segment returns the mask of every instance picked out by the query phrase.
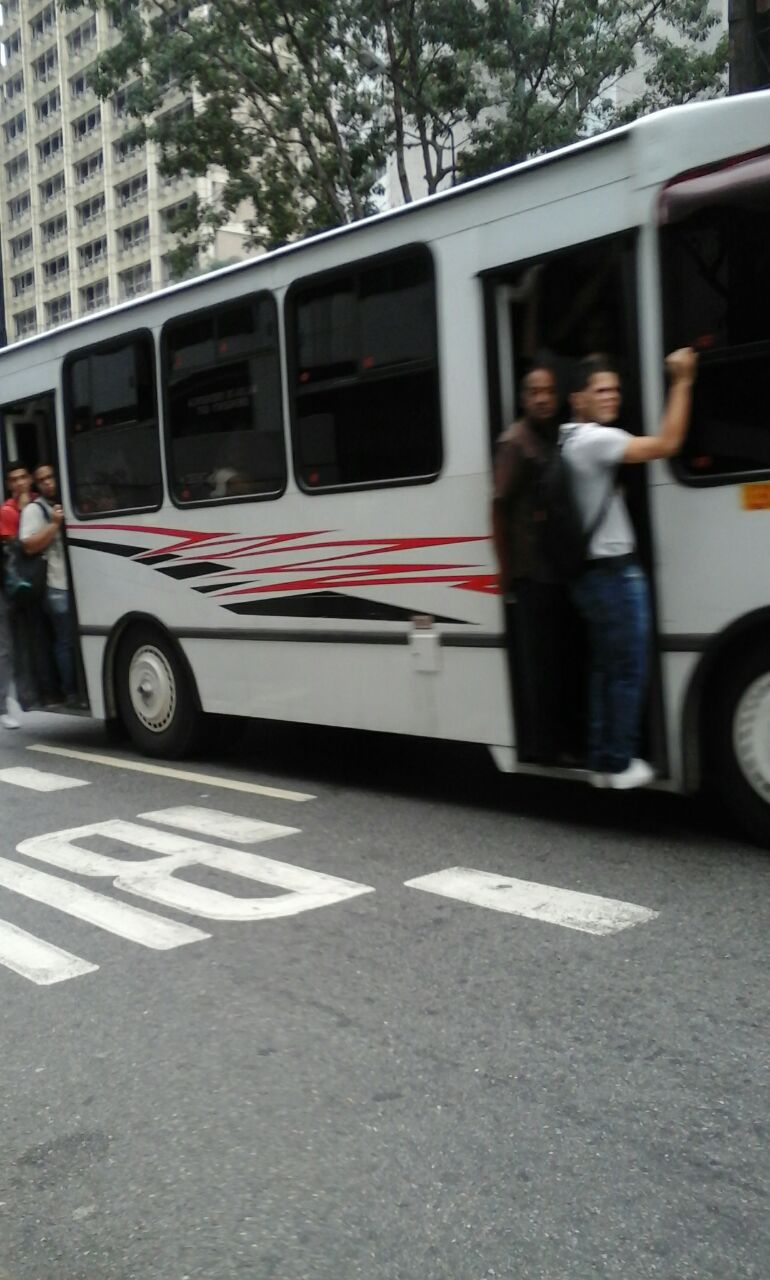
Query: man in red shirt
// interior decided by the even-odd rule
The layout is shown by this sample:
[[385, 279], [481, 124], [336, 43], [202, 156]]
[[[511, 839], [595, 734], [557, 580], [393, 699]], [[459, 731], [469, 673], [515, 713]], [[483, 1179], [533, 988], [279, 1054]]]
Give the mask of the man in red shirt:
[[[48, 685], [52, 682], [46, 675], [51, 666], [42, 617], [37, 609], [32, 607], [18, 607], [8, 600], [7, 609], [13, 643], [13, 670], [18, 701], [25, 710], [36, 704], [39, 698], [38, 683]], [[18, 537], [21, 513], [37, 496], [32, 489], [32, 476], [22, 462], [11, 461], [6, 468], [6, 483], [11, 496], [0, 505], [0, 540], [5, 544], [12, 542]], [[8, 712], [0, 717], [0, 722], [7, 728], [18, 727], [18, 723]], [[2, 700], [2, 681], [0, 677], [0, 700]]]
[[6, 483], [11, 496], [3, 502], [0, 508], [0, 537], [3, 541], [15, 539], [18, 535], [21, 510], [37, 496], [32, 492], [32, 476], [23, 464], [14, 461], [9, 464], [6, 470]]

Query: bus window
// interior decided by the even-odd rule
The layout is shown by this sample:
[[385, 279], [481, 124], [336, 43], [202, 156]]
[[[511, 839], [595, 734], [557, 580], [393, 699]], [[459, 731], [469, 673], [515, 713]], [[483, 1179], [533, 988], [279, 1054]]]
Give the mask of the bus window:
[[73, 505], [78, 515], [86, 518], [97, 514], [159, 509], [162, 496], [154, 370], [154, 347], [150, 334], [138, 334], [116, 342], [109, 342], [67, 359], [64, 374], [67, 437]]
[[703, 199], [687, 202], [674, 185], [666, 207], [669, 224], [662, 230], [662, 255], [666, 349], [693, 344], [700, 350], [699, 371], [694, 393], [692, 423], [684, 449], [674, 468], [686, 483], [732, 481], [742, 476], [770, 473], [770, 307], [770, 240], [767, 229], [770, 210], [770, 159], [763, 157], [764, 171], [751, 186], [742, 186], [737, 176], [743, 165], [714, 176], [714, 198], [709, 198], [709, 178], [700, 180]]
[[164, 331], [163, 356], [169, 477], [172, 495], [178, 505], [241, 498], [276, 497], [285, 489], [286, 473], [276, 307], [272, 296], [265, 294], [169, 323]]
[[304, 282], [291, 289], [287, 306], [295, 457], [299, 484], [308, 491], [406, 481], [425, 481], [435, 478], [442, 464], [436, 345], [435, 297], [432, 260], [427, 250], [419, 249], [397, 257], [386, 257], [319, 282]]

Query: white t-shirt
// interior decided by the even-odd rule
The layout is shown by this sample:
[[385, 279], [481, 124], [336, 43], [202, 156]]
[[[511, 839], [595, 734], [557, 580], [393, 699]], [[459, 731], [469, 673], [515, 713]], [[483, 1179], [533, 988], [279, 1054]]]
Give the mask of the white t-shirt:
[[[622, 461], [627, 445], [633, 436], [620, 428], [592, 423], [574, 423], [561, 426], [560, 435], [564, 458], [573, 471], [576, 499], [584, 521], [584, 527], [591, 527], [607, 500], [609, 486], [615, 486], [615, 470]], [[636, 540], [623, 496], [616, 490], [598, 527], [593, 534], [588, 551], [588, 559], [595, 559], [629, 554], [635, 550]]]
[[[69, 590], [69, 584], [62, 533], [61, 528], [43, 555], [47, 562], [47, 586], [62, 590]], [[20, 541], [33, 536], [46, 529], [50, 521], [42, 507], [42, 500], [39, 499], [28, 504], [21, 513], [19, 532]], [[46, 503], [46, 510], [51, 510]]]

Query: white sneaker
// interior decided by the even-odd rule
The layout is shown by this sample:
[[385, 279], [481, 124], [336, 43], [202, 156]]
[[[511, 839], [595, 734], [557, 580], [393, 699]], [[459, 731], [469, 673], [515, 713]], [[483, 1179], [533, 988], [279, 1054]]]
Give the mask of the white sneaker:
[[595, 788], [605, 788], [607, 785], [607, 776], [605, 773], [597, 771], [591, 771], [588, 776], [589, 783]]
[[0, 723], [5, 728], [11, 730], [20, 728], [20, 722], [10, 714], [6, 712], [0, 715]]
[[648, 785], [655, 779], [655, 771], [649, 763], [641, 759], [634, 758], [626, 769], [618, 773], [608, 773], [604, 775], [604, 786], [613, 789], [631, 789]]

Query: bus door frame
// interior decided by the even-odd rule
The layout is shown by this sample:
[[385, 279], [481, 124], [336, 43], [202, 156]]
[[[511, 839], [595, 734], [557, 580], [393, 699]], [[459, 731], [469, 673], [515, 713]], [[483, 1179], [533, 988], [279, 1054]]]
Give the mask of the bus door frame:
[[[624, 325], [622, 338], [626, 369], [624, 374], [623, 403], [632, 409], [626, 420], [627, 424], [642, 428], [644, 424], [641, 339], [639, 320], [641, 312], [640, 279], [640, 259], [643, 243], [639, 228], [628, 229], [566, 246], [539, 255], [504, 263], [478, 273], [482, 284], [488, 402], [488, 432], [491, 468], [494, 463], [496, 443], [502, 431], [514, 420], [517, 410], [517, 370], [512, 315], [512, 296], [511, 273], [578, 253], [583, 249], [625, 242], [621, 279]], [[667, 777], [669, 772], [661, 646], [658, 619], [654, 540], [651, 527], [649, 482], [642, 466], [632, 469], [640, 474], [629, 503], [638, 545], [639, 557], [648, 579], [653, 636], [646, 717], [645, 746], [659, 776]], [[514, 693], [516, 673], [514, 651], [507, 610], [505, 610], [505, 629], [510, 678], [510, 697], [515, 725], [517, 711]]]

